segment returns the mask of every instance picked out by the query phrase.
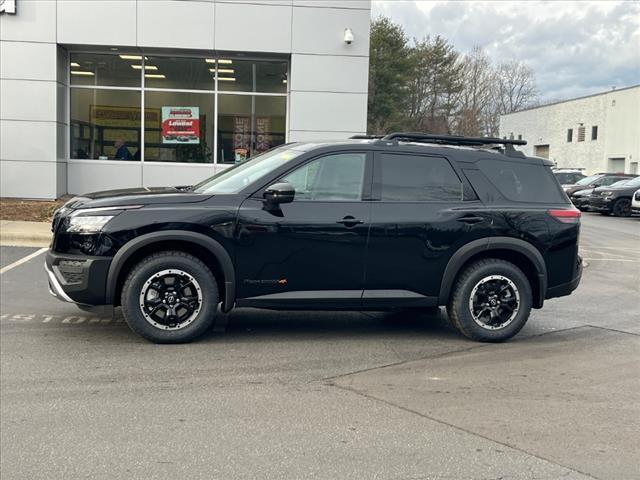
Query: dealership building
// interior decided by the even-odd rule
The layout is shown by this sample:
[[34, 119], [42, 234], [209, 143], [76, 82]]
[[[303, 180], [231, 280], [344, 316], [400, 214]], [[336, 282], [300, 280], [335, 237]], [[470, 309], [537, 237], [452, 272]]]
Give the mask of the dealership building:
[[638, 165], [640, 161], [640, 85], [615, 89], [604, 92], [533, 108], [501, 116], [500, 125], [500, 136], [527, 140], [528, 144], [521, 149], [527, 154], [551, 159], [560, 168], [583, 168], [585, 173], [610, 172], [640, 173]]
[[84, 192], [127, 187], [192, 184], [253, 155], [286, 142], [348, 137], [366, 132], [370, 2], [363, 0], [3, 0], [0, 5], [0, 196], [46, 199]]

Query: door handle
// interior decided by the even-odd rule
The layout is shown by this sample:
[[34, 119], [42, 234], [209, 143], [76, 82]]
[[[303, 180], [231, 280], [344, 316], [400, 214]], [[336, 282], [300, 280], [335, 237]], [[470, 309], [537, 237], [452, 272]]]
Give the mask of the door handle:
[[341, 220], [339, 220], [335, 223], [342, 224], [348, 227], [352, 227], [358, 224], [360, 224], [364, 223], [363, 220], [356, 219], [355, 217], [351, 216], [346, 216]]
[[476, 224], [484, 221], [485, 219], [484, 217], [472, 215], [465, 215], [465, 216], [458, 218], [457, 221], [469, 224]]

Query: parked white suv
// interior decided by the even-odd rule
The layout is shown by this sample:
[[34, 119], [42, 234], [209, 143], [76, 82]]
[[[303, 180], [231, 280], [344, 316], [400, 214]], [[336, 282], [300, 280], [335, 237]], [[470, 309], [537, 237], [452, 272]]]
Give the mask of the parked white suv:
[[632, 197], [632, 201], [631, 208], [632, 214], [640, 214], [640, 189], [636, 190]]

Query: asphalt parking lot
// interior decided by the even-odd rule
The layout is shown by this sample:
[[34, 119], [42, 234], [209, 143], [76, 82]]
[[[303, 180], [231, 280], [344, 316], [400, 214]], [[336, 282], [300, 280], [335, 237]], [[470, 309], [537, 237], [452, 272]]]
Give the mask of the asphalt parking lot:
[[[270, 312], [243, 309], [221, 318], [211, 333], [197, 344], [170, 346], [152, 345], [131, 333], [119, 314], [114, 318], [98, 318], [48, 296], [41, 254], [1, 274], [0, 323], [1, 424], [0, 477], [10, 479], [204, 478], [449, 479], [640, 479], [640, 219], [584, 214], [580, 248], [588, 264], [580, 287], [572, 296], [548, 301], [544, 309], [534, 311], [525, 329], [511, 342], [493, 345], [468, 342], [453, 331], [444, 316], [389, 313]], [[34, 252], [36, 248], [0, 247], [1, 269]]]

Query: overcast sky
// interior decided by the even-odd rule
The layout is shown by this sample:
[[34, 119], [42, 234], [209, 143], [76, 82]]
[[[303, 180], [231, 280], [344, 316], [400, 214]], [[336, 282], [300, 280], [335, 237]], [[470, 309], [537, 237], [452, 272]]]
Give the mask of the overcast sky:
[[538, 89], [542, 98], [551, 100], [572, 98], [608, 90], [613, 86], [619, 88], [640, 83], [640, 1], [605, 2], [569, 1], [536, 2], [532, 1], [511, 2], [507, 1], [482, 2], [444, 1], [373, 1], [372, 3], [372, 16], [385, 15], [403, 26], [408, 36], [421, 38], [427, 35], [441, 35], [453, 43], [458, 50], [465, 52], [477, 44], [485, 48], [490, 57], [496, 61], [513, 57], [524, 61], [535, 71]]

